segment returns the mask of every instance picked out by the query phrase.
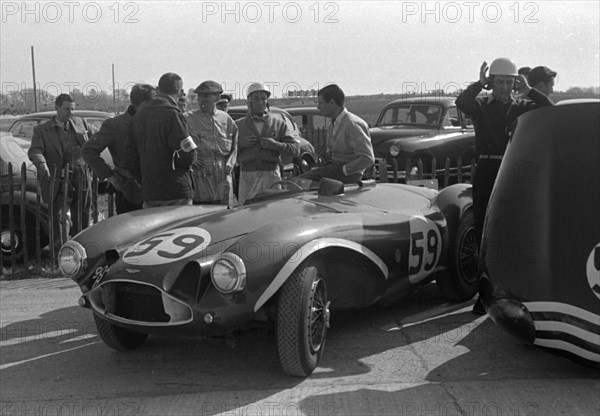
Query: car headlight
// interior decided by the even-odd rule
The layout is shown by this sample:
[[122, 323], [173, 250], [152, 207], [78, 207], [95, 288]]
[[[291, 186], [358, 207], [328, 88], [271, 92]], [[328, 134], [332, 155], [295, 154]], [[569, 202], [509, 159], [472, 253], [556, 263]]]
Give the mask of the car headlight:
[[58, 255], [58, 262], [59, 268], [64, 275], [74, 280], [85, 269], [87, 261], [87, 255], [83, 246], [76, 241], [72, 240], [65, 243], [61, 248]]
[[211, 278], [214, 285], [221, 293], [230, 293], [242, 290], [244, 289], [246, 282], [246, 270], [242, 259], [233, 253], [226, 252], [214, 262], [211, 271]]
[[390, 152], [391, 156], [395, 157], [399, 155], [400, 151], [399, 147], [396, 145], [392, 145], [390, 148]]

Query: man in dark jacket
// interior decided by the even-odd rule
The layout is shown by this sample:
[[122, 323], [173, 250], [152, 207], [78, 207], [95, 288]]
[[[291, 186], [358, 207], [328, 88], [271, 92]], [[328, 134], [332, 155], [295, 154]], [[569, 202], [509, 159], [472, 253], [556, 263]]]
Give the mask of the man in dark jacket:
[[[487, 205], [509, 140], [509, 129], [520, 115], [537, 107], [549, 106], [553, 105], [547, 96], [528, 85], [526, 78], [518, 72], [515, 63], [507, 58], [499, 58], [494, 60], [489, 68], [490, 78], [486, 76], [488, 65], [484, 61], [480, 69], [479, 80], [471, 85], [458, 96], [456, 103], [458, 108], [473, 119], [476, 137], [475, 146], [478, 159], [477, 167], [473, 181], [473, 212], [477, 240], [480, 245]], [[511, 94], [518, 81], [518, 91], [528, 99], [515, 100]], [[485, 96], [477, 97], [484, 87], [491, 88], [492, 94]], [[485, 314], [483, 307], [479, 301], [474, 308], [474, 313]]]
[[189, 134], [186, 119], [177, 105], [177, 100], [184, 94], [182, 78], [174, 73], [166, 73], [160, 78], [158, 86], [159, 93], [150, 104], [135, 115], [131, 123], [126, 151], [125, 163], [129, 171], [142, 186], [143, 208], [170, 205], [192, 205], [193, 189], [189, 170], [196, 157], [195, 144]]
[[[132, 87], [130, 95], [130, 105], [125, 113], [104, 121], [99, 131], [94, 135], [92, 139], [85, 143], [81, 150], [82, 157], [101, 180], [107, 179], [115, 188], [115, 198], [116, 210], [118, 214], [124, 213], [142, 208], [142, 190], [140, 185], [128, 171], [125, 162], [125, 149], [127, 144], [129, 125], [135, 114], [150, 103], [156, 94], [155, 88], [147, 84], [137, 84]], [[107, 146], [113, 159], [114, 169], [109, 166], [100, 155]]]
[[[80, 156], [80, 148], [88, 140], [90, 129], [85, 121], [78, 117], [72, 117], [75, 104], [69, 94], [60, 94], [55, 101], [55, 106], [57, 114], [45, 123], [35, 126], [28, 156], [37, 168], [38, 177], [40, 181], [42, 198], [50, 207], [52, 214], [52, 231], [54, 248], [56, 252], [68, 238], [69, 232], [68, 227], [61, 227], [61, 223], [69, 225], [63, 205], [63, 197], [66, 191], [67, 206], [70, 210], [72, 226], [69, 234], [74, 235], [89, 225], [90, 208], [91, 204], [90, 177], [88, 170]], [[71, 166], [69, 170], [64, 170], [67, 165]]]

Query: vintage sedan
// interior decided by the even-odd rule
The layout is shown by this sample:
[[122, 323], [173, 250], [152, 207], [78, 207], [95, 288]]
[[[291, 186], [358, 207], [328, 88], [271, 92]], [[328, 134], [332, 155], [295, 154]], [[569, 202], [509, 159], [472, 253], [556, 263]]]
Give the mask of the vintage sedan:
[[[2, 264], [9, 265], [13, 258], [19, 262], [24, 258], [25, 244], [29, 254], [35, 253], [36, 239], [39, 235], [40, 247], [45, 247], [49, 241], [49, 233], [48, 212], [46, 204], [40, 202], [39, 232], [36, 232], [37, 200], [37, 176], [35, 168], [28, 158], [27, 153], [22, 149], [25, 145], [24, 140], [8, 134], [3, 134], [0, 140], [0, 191], [1, 199], [0, 210], [1, 214], [0, 247], [2, 254]], [[26, 165], [24, 186], [23, 188], [22, 173], [22, 165]]]
[[600, 100], [569, 100], [552, 107], [540, 108], [518, 117], [516, 129], [505, 153], [489, 204], [484, 230], [480, 262], [481, 296], [487, 312], [496, 323], [523, 341], [590, 363], [600, 364]]
[[437, 160], [435, 169], [443, 169], [447, 157], [450, 161], [451, 166], [456, 166], [459, 157], [463, 166], [468, 166], [475, 154], [475, 135], [471, 120], [465, 114], [458, 110], [454, 102], [457, 97], [435, 96], [424, 96], [413, 98], [406, 98], [392, 101], [383, 108], [374, 127], [370, 130], [375, 156], [386, 160], [388, 167], [389, 179], [393, 179], [393, 170], [406, 171], [408, 163], [409, 172], [414, 176], [424, 172], [418, 171], [418, 160], [421, 159], [425, 173], [431, 173], [433, 159]]
[[59, 256], [59, 265], [64, 275], [71, 278], [80, 286], [82, 293], [79, 304], [92, 310], [100, 338], [109, 346], [120, 351], [141, 346], [149, 335], [200, 337], [221, 336], [256, 324], [274, 327], [279, 360], [284, 372], [296, 376], [309, 376], [318, 364], [323, 351], [331, 311], [365, 307], [381, 302], [391, 302], [407, 294], [416, 286], [435, 279], [443, 295], [454, 301], [463, 301], [475, 296], [478, 284], [474, 264], [475, 243], [470, 185], [459, 184], [439, 192], [409, 185], [371, 182], [345, 186], [339, 181], [324, 180], [319, 183], [299, 178], [276, 183], [247, 205], [231, 209], [212, 206], [172, 206], [135, 211], [107, 219], [82, 232], [62, 247]]

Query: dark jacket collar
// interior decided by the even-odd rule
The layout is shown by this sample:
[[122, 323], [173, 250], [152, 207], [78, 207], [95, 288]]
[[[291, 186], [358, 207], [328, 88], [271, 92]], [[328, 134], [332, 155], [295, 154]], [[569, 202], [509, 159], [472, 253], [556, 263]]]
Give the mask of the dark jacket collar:
[[172, 108], [180, 112], [182, 112], [177, 105], [176, 101], [171, 96], [159, 94], [160, 95], [155, 96], [151, 102], [146, 108], [154, 108], [163, 107]]

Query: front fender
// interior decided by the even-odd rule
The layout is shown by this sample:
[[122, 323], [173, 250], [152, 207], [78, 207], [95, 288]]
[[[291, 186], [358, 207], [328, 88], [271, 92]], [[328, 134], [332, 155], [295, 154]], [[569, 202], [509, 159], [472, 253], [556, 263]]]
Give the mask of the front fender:
[[353, 241], [339, 238], [320, 238], [311, 241], [300, 247], [286, 262], [260, 296], [257, 301], [254, 307], [255, 312], [259, 310], [268, 300], [272, 298], [299, 266], [309, 257], [325, 249], [329, 249], [335, 247], [347, 249], [360, 253], [363, 257], [369, 260], [381, 273], [386, 280], [390, 274], [387, 266], [381, 258], [371, 250], [364, 246]]

